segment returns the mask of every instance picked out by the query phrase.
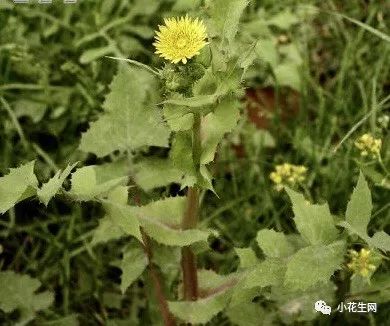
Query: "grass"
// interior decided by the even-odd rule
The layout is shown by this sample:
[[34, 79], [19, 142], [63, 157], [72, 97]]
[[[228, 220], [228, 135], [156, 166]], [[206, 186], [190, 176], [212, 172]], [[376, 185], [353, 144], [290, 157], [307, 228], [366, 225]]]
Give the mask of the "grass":
[[[242, 122], [235, 135], [228, 137], [221, 146], [215, 166], [215, 188], [219, 198], [210, 193], [203, 194], [201, 223], [217, 229], [222, 236], [211, 243], [213, 253], [202, 256], [201, 265], [225, 273], [233, 270], [237, 263], [233, 248], [252, 245], [258, 229], [271, 228], [290, 233], [294, 232], [290, 205], [285, 193], [274, 191], [269, 176], [275, 164], [282, 162], [303, 164], [310, 169], [306, 191], [314, 202], [328, 201], [333, 215], [342, 214], [358, 175], [357, 153], [352, 142], [361, 133], [368, 132], [381, 136], [384, 142], [384, 165], [389, 167], [389, 135], [387, 130], [378, 128], [377, 118], [389, 112], [390, 63], [389, 20], [384, 1], [310, 1], [319, 8], [319, 13], [309, 24], [303, 23], [287, 33], [290, 39], [299, 46], [303, 60], [301, 72], [302, 90], [299, 96], [299, 113], [282, 122], [278, 113], [282, 108], [276, 103], [275, 113], [271, 115], [268, 131], [276, 145], [270, 148], [254, 138], [258, 131], [247, 121]], [[154, 60], [151, 54], [151, 39], [146, 35], [171, 8], [167, 2], [146, 13], [148, 6], [139, 1], [133, 12], [125, 3], [114, 5], [101, 1], [96, 5], [90, 2], [78, 4], [78, 9], [57, 7], [53, 12], [36, 6], [31, 11], [21, 6], [10, 11], [0, 10], [0, 20], [11, 17], [14, 23], [4, 26], [0, 33], [0, 93], [2, 101], [0, 120], [3, 126], [0, 131], [0, 173], [5, 174], [8, 168], [37, 158], [39, 176], [46, 178], [70, 161], [81, 161], [86, 165], [100, 162], [76, 151], [80, 134], [97, 115], [104, 95], [115, 70], [115, 61], [102, 58], [87, 64], [80, 64], [79, 58], [89, 50], [111, 44], [116, 50], [109, 54], [122, 57], [128, 48], [135, 49], [130, 57], [149, 63]], [[81, 325], [106, 325], [108, 318], [129, 318], [127, 324], [136, 324], [138, 315], [141, 325], [155, 324], [159, 317], [157, 310], [148, 316], [142, 315], [147, 306], [155, 306], [149, 290], [141, 281], [134, 286], [118, 306], [110, 296], [115, 296], [120, 272], [115, 266], [123, 243], [117, 242], [92, 250], [88, 244], [93, 230], [103, 211], [94, 204], [74, 204], [60, 197], [46, 210], [36, 202], [20, 203], [0, 220], [0, 240], [4, 250], [0, 255], [0, 269], [11, 269], [34, 276], [56, 293], [56, 307], [40, 317], [54, 319], [71, 314], [80, 314]], [[390, 231], [389, 190], [371, 185], [375, 215], [369, 229]], [[355, 316], [345, 316], [345, 320], [336, 319], [335, 323], [382, 325], [387, 319], [388, 303], [378, 315], [357, 320]], [[301, 2], [287, 0], [280, 5], [274, 1], [261, 1], [266, 11], [277, 12], [284, 8], [293, 8]], [[239, 134], [246, 156], [238, 157], [231, 145]], [[127, 26], [148, 26], [145, 31], [129, 32]], [[248, 81], [248, 85], [259, 87], [263, 84], [256, 78]], [[33, 33], [38, 33], [46, 42], [35, 41]], [[20, 100], [25, 100], [24, 105], [35, 109], [26, 113]], [[131, 34], [130, 42], [124, 45], [124, 38]], [[326, 321], [320, 319], [317, 324], [325, 325]], [[278, 94], [284, 90], [276, 88]], [[41, 110], [45, 114], [39, 119]], [[384, 268], [389, 271], [388, 262]]]

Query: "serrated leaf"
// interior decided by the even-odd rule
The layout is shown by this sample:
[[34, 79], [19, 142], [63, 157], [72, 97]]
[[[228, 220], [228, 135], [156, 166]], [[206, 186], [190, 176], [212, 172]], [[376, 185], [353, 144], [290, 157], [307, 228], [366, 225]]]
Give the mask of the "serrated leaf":
[[379, 249], [385, 251], [390, 251], [390, 236], [386, 233], [384, 231], [380, 231], [374, 234], [373, 237], [369, 237], [367, 233], [367, 231], [364, 231], [357, 229], [344, 220], [337, 225], [344, 227], [349, 231], [349, 233], [358, 235], [361, 239], [362, 239], [371, 247]]
[[106, 98], [104, 105], [105, 113], [95, 122], [91, 123], [90, 128], [87, 132], [83, 134], [80, 145], [80, 149], [86, 152], [90, 152], [102, 157], [116, 150], [123, 151], [133, 150], [143, 146], [153, 146], [168, 147], [169, 130], [163, 121], [161, 113], [157, 107], [158, 99], [155, 94], [158, 94], [157, 82], [153, 75], [146, 71], [138, 68], [120, 65], [118, 74], [115, 76], [111, 85], [111, 91]]
[[6, 175], [0, 178], [0, 214], [3, 214], [17, 203], [22, 200], [32, 196], [35, 194], [35, 188], [37, 187], [38, 183], [37, 179], [34, 173], [34, 168], [35, 160], [28, 163], [17, 168], [11, 168], [9, 174]]
[[183, 173], [179, 170], [173, 165], [171, 160], [167, 159], [151, 158], [146, 158], [134, 164], [133, 171], [135, 181], [143, 190], [148, 191], [154, 188], [168, 185], [173, 182], [180, 183]]
[[168, 225], [175, 227], [179, 227], [181, 223], [184, 212], [186, 207], [187, 199], [186, 197], [170, 197], [156, 201], [150, 203], [144, 206], [136, 207], [137, 213], [141, 218], [146, 218], [150, 220], [159, 221]]
[[346, 221], [352, 226], [361, 232], [365, 233], [371, 216], [372, 206], [371, 193], [361, 171], [360, 173], [357, 185], [353, 192], [350, 200], [347, 206], [346, 215]]
[[299, 232], [305, 240], [314, 245], [319, 244], [328, 244], [334, 241], [337, 237], [338, 233], [333, 221], [332, 215], [329, 210], [328, 204], [318, 205], [309, 203], [305, 200], [304, 196], [290, 189], [286, 189], [293, 206], [293, 211], [295, 216], [294, 220]]
[[126, 176], [117, 178], [100, 183], [101, 179], [96, 172], [100, 170], [98, 166], [85, 166], [72, 173], [71, 180], [71, 188], [68, 194], [78, 200], [83, 201], [93, 200], [97, 198], [105, 195], [111, 190], [121, 184], [124, 184], [128, 178]]
[[186, 205], [186, 197], [173, 197], [153, 202], [145, 206], [133, 208], [134, 209], [145, 232], [153, 239], [162, 244], [170, 246], [177, 246], [181, 247], [190, 245], [197, 242], [206, 242], [211, 232], [196, 229], [182, 230], [181, 227], [181, 222]]
[[327, 282], [336, 270], [340, 269], [343, 262], [346, 251], [346, 247], [344, 241], [340, 241], [327, 245], [319, 245], [306, 247], [300, 250], [293, 255], [287, 265], [287, 269], [284, 284], [291, 289], [300, 290], [304, 290], [316, 285], [318, 282]]
[[104, 206], [107, 212], [107, 216], [111, 219], [112, 224], [120, 228], [125, 234], [133, 236], [137, 239], [142, 243], [142, 236], [140, 230], [140, 223], [137, 217], [136, 212], [136, 208], [129, 206], [116, 203], [112, 201], [103, 201]]
[[211, 19], [211, 27], [215, 34], [220, 36], [225, 39], [230, 43], [232, 43], [238, 31], [239, 22], [244, 10], [248, 4], [248, 0], [208, 0], [207, 5], [210, 9], [209, 8]]
[[25, 325], [35, 317], [35, 313], [39, 311], [47, 308], [52, 304], [54, 297], [52, 293], [48, 291], [36, 294], [36, 292], [42, 284], [37, 279], [33, 279], [28, 275], [17, 274], [12, 271], [0, 272], [0, 309], [6, 313], [10, 313], [17, 309], [20, 313], [20, 317], [18, 321], [17, 325]]
[[206, 242], [211, 232], [194, 229], [183, 230], [174, 228], [167, 225], [159, 221], [150, 219], [146, 217], [142, 217], [144, 218], [140, 218], [141, 224], [145, 232], [152, 238], [156, 241], [162, 244], [169, 246], [176, 246], [180, 247], [189, 246], [197, 242]]
[[273, 230], [263, 229], [265, 230], [260, 230], [257, 234], [256, 240], [259, 246], [263, 251], [266, 256], [270, 257], [279, 258], [286, 257], [292, 254], [293, 250], [285, 235], [281, 232], [277, 232]]
[[61, 188], [63, 183], [68, 176], [71, 172], [71, 170], [78, 164], [76, 163], [72, 164], [74, 165], [68, 165], [66, 169], [62, 172], [58, 171], [55, 176], [52, 177], [48, 182], [43, 184], [40, 189], [37, 190], [37, 195], [40, 201], [47, 206], [49, 202], [58, 192]]
[[137, 245], [127, 247], [123, 253], [123, 257], [120, 263], [120, 269], [122, 270], [121, 283], [120, 287], [123, 295], [127, 289], [144, 271], [148, 264], [148, 260], [146, 255], [143, 249], [137, 244]]
[[99, 224], [97, 228], [94, 230], [93, 237], [91, 243], [92, 247], [98, 244], [107, 242], [112, 240], [116, 240], [126, 235], [126, 234], [119, 226], [115, 224], [109, 216], [105, 216], [99, 220]]
[[214, 112], [208, 114], [202, 121], [202, 130], [203, 138], [202, 143], [201, 164], [206, 164], [213, 161], [218, 144], [223, 138], [225, 134], [233, 130], [237, 123], [239, 116], [239, 105], [238, 101], [231, 97], [226, 97], [216, 107]]
[[284, 276], [286, 269], [285, 263], [279, 260], [275, 259], [266, 259], [255, 266], [248, 274], [245, 278], [244, 288], [263, 287], [272, 285], [273, 286], [282, 284]]

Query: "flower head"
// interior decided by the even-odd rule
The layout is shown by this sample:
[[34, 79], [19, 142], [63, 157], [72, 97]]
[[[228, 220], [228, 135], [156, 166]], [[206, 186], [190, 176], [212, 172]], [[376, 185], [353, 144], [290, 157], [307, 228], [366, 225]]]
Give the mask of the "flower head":
[[367, 249], [363, 248], [358, 252], [354, 250], [349, 251], [351, 259], [350, 263], [347, 264], [347, 266], [354, 274], [358, 274], [364, 277], [368, 277], [376, 268], [375, 264], [378, 258], [373, 256], [371, 251]]
[[187, 60], [198, 54], [201, 49], [207, 44], [206, 39], [207, 35], [206, 32], [206, 28], [203, 22], [197, 18], [195, 19], [185, 16], [186, 17], [174, 18], [168, 18], [164, 19], [165, 25], [163, 26], [159, 25], [159, 31], [156, 32], [156, 40], [153, 44], [156, 48], [156, 53], [165, 59], [170, 61], [175, 64], [181, 61], [185, 64]]
[[292, 186], [296, 184], [304, 181], [306, 177], [307, 168], [304, 166], [299, 166], [287, 163], [276, 166], [274, 171], [270, 173], [270, 178], [275, 184], [276, 190], [281, 191], [284, 186]]
[[371, 156], [375, 158], [379, 157], [380, 152], [382, 144], [382, 140], [380, 139], [375, 139], [371, 134], [365, 133], [367, 134], [364, 134], [355, 141], [355, 145], [360, 151], [362, 157]]

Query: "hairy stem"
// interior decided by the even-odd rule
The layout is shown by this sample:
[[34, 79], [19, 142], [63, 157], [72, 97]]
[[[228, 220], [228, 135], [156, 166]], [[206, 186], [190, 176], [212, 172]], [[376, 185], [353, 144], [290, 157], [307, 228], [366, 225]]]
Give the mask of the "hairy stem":
[[[181, 262], [183, 277], [183, 282], [184, 300], [189, 301], [193, 301], [197, 300], [198, 296], [197, 260], [195, 255], [189, 246], [182, 248], [182, 257]], [[190, 229], [195, 228], [198, 222], [199, 210], [199, 197], [200, 191], [198, 187], [194, 186], [189, 188], [187, 194], [187, 206], [182, 222], [182, 229]], [[194, 114], [194, 119], [192, 143], [192, 153], [196, 172], [199, 172], [200, 165], [201, 143], [201, 116], [198, 114]]]
[[157, 298], [159, 307], [165, 326], [177, 326], [174, 318], [171, 314], [169, 310], [167, 300], [164, 293], [161, 278], [153, 262], [152, 263], [153, 254], [150, 246], [150, 242], [148, 236], [141, 229], [141, 232], [144, 244], [144, 250], [148, 258], [149, 264], [148, 266], [150, 277], [153, 283]]

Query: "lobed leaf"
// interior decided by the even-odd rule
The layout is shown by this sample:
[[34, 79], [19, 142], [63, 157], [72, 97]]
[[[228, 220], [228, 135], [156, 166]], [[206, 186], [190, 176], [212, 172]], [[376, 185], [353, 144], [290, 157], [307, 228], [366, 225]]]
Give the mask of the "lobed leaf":
[[66, 169], [63, 171], [58, 171], [48, 182], [43, 184], [40, 189], [37, 190], [37, 195], [40, 201], [47, 206], [49, 202], [58, 192], [61, 188], [63, 183], [68, 176], [71, 172], [71, 170], [79, 163], [75, 163], [72, 165], [68, 165]]
[[95, 122], [91, 123], [90, 128], [87, 132], [83, 134], [80, 145], [80, 149], [85, 152], [90, 152], [102, 157], [111, 153], [116, 150], [123, 151], [130, 151], [145, 146], [151, 146], [168, 147], [169, 130], [163, 121], [161, 113], [156, 106], [158, 102], [157, 93], [158, 95], [157, 82], [154, 76], [147, 71], [134, 67], [130, 67], [126, 65], [120, 65], [118, 74], [114, 78], [110, 87], [111, 91], [106, 98], [104, 105], [104, 114]]

